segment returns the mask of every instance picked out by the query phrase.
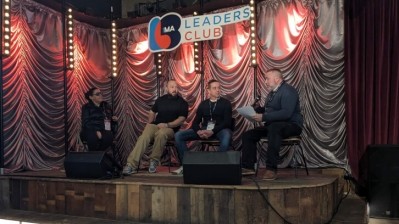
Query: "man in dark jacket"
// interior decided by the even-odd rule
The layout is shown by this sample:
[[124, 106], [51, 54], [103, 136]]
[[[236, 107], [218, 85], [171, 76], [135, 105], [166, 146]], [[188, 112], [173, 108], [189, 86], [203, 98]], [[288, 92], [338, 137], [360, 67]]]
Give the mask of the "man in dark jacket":
[[[202, 101], [197, 110], [195, 118], [190, 129], [177, 132], [175, 135], [175, 144], [179, 154], [180, 161], [183, 162], [184, 152], [188, 150], [186, 143], [186, 141], [214, 138], [219, 139], [220, 143], [219, 151], [227, 151], [230, 145], [232, 136], [232, 107], [230, 101], [220, 97], [220, 83], [216, 80], [210, 80], [208, 83], [208, 89], [209, 99]], [[172, 172], [175, 174], [183, 174], [183, 166]]]
[[279, 152], [282, 140], [284, 138], [301, 134], [303, 124], [303, 120], [300, 109], [299, 95], [296, 89], [284, 81], [281, 71], [277, 69], [271, 69], [265, 73], [266, 86], [269, 92], [268, 96], [266, 99], [264, 107], [259, 107], [255, 108], [257, 114], [252, 117], [255, 121], [264, 123], [264, 126], [257, 127], [244, 133], [242, 137], [243, 148], [242, 151], [242, 159], [243, 175], [249, 172], [253, 172], [254, 164], [256, 160], [257, 142], [263, 137], [268, 137], [268, 146], [266, 164], [266, 171], [263, 176], [263, 180], [273, 180], [277, 178], [277, 167], [279, 159]]

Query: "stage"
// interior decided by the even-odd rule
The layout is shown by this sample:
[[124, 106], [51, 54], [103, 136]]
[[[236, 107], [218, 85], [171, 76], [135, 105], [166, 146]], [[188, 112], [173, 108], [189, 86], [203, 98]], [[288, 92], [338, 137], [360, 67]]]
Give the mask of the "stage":
[[[272, 206], [288, 221], [292, 223], [326, 223], [331, 217], [340, 197], [339, 179], [337, 175], [326, 174], [323, 170], [310, 170], [310, 175], [306, 176], [306, 171], [300, 168], [296, 179], [294, 169], [279, 169], [278, 179], [273, 181], [259, 181], [259, 191], [256, 183], [251, 178], [243, 177], [241, 185], [189, 185], [183, 183], [183, 177], [170, 174], [167, 167], [160, 167], [159, 172], [155, 174], [150, 174], [145, 170], [133, 175], [115, 179], [103, 180], [92, 180], [68, 179], [63, 171], [57, 171], [23, 172], [0, 176], [1, 207], [47, 213], [102, 218], [117, 220], [128, 220], [147, 223], [284, 223], [283, 219], [270, 207]], [[263, 198], [261, 191], [270, 204]]]

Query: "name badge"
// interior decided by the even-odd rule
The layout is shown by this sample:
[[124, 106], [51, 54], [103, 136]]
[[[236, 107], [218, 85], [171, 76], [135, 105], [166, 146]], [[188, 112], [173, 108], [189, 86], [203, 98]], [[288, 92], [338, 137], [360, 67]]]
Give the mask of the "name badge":
[[106, 132], [107, 131], [111, 131], [111, 121], [109, 119], [105, 119], [104, 122]]
[[215, 126], [215, 122], [213, 121], [208, 121], [206, 130], [213, 130]]

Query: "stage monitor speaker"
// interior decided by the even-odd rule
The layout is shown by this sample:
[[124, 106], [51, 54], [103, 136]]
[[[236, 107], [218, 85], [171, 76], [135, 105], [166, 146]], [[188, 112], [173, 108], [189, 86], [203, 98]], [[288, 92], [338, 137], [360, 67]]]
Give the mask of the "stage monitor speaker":
[[96, 179], [106, 177], [109, 173], [113, 171], [113, 165], [112, 158], [104, 151], [93, 151], [89, 152], [69, 152], [66, 157], [64, 161], [64, 166], [67, 178], [77, 178], [92, 179]]
[[183, 178], [185, 184], [204, 184], [227, 185], [241, 185], [241, 175], [240, 152], [236, 151], [218, 152], [189, 151], [188, 151], [184, 153], [183, 164]]
[[399, 145], [369, 145], [366, 152], [368, 160], [367, 181], [368, 197], [370, 212], [370, 217], [399, 218], [399, 149]]

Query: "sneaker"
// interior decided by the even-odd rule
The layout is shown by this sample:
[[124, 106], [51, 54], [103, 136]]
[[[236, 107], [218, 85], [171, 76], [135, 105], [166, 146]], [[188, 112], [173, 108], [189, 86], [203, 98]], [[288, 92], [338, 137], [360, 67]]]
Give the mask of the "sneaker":
[[138, 172], [137, 168], [136, 168], [129, 164], [125, 165], [127, 166], [124, 166], [122, 173], [125, 175], [127, 175], [134, 174]]
[[251, 169], [243, 168], [241, 169], [242, 175], [243, 176], [247, 176], [256, 174], [255, 173], [255, 171]]
[[172, 170], [172, 174], [178, 175], [182, 175], [183, 173], [183, 166], [180, 166], [179, 168], [173, 171]]
[[270, 170], [266, 170], [266, 171], [263, 175], [262, 180], [273, 180], [277, 179], [277, 171]]
[[158, 161], [154, 160], [152, 160], [151, 159], [150, 164], [148, 171], [150, 173], [155, 173], [157, 169], [158, 163]]

